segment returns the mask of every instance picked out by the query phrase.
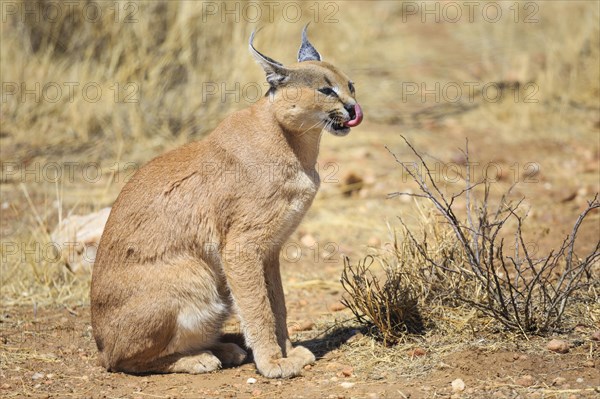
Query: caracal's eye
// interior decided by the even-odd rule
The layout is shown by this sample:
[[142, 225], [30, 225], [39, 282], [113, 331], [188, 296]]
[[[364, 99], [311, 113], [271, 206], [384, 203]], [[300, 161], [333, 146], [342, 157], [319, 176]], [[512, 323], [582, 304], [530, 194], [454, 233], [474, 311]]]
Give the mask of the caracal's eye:
[[328, 87], [326, 87], [318, 89], [319, 91], [320, 92], [327, 96], [332, 96], [336, 97], [337, 95], [337, 94], [332, 88]]

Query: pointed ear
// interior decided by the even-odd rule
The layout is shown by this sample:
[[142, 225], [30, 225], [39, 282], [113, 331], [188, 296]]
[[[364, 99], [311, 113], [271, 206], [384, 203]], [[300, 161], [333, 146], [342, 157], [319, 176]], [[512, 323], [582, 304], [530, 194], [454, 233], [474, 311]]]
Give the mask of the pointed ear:
[[298, 53], [298, 62], [309, 61], [313, 60], [316, 61], [321, 61], [321, 57], [318, 51], [314, 47], [308, 40], [307, 35], [307, 28], [309, 24], [307, 24], [304, 28], [302, 32], [302, 41], [301, 46]]
[[289, 79], [290, 71], [280, 63], [258, 52], [253, 45], [253, 41], [257, 30], [256, 30], [251, 33], [249, 41], [249, 48], [251, 53], [266, 73], [266, 80], [273, 88], [284, 83]]

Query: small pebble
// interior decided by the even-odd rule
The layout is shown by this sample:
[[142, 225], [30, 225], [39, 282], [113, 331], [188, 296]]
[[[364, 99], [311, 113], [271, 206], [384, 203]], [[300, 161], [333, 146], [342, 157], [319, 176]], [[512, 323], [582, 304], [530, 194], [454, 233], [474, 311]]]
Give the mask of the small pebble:
[[566, 378], [562, 377], [557, 377], [553, 380], [552, 385], [555, 386], [561, 386], [566, 382]]
[[598, 330], [596, 331], [591, 334], [591, 339], [595, 341], [600, 341], [600, 330]]
[[252, 378], [248, 378], [246, 382], [248, 384], [255, 384], [257, 381], [257, 379], [250, 377]]
[[304, 321], [304, 322], [293, 324], [290, 328], [290, 330], [295, 332], [312, 330], [315, 324], [311, 321]]
[[346, 367], [341, 371], [341, 375], [345, 377], [349, 377], [352, 376], [353, 372], [353, 368], [351, 367]]
[[339, 385], [343, 388], [347, 389], [352, 388], [355, 384], [356, 383], [348, 382], [343, 382]]
[[252, 391], [252, 396], [257, 397], [261, 395], [262, 393], [263, 392], [259, 389], [256, 389]]
[[34, 380], [37, 380], [43, 378], [45, 376], [44, 373], [37, 372], [33, 374], [31, 378]]
[[419, 347], [409, 351], [408, 354], [411, 358], [416, 357], [421, 357], [426, 355], [426, 353], [425, 349]]
[[334, 302], [329, 306], [329, 310], [335, 312], [340, 311], [346, 309], [346, 307], [340, 302]]
[[579, 383], [583, 383], [584, 381], [584, 379], [580, 377], [576, 379], [576, 382]]
[[463, 380], [459, 378], [457, 379], [456, 379], [451, 383], [452, 389], [455, 392], [460, 392], [464, 390], [465, 388], [465, 384]]
[[516, 379], [515, 382], [516, 384], [524, 387], [528, 387], [534, 385], [534, 378], [530, 375], [526, 375]]
[[569, 352], [569, 343], [563, 340], [554, 339], [547, 343], [547, 349], [553, 352], [559, 353], [563, 354]]
[[587, 328], [587, 325], [577, 324], [574, 329], [577, 332], [585, 332]]

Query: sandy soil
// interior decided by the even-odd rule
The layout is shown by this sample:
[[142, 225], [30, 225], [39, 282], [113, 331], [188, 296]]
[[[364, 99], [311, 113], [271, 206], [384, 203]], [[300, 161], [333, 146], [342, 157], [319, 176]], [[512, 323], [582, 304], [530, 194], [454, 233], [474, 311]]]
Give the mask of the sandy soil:
[[[1, 318], [2, 362], [0, 390], [2, 397], [76, 398], [219, 398], [223, 397], [292, 398], [427, 398], [435, 397], [498, 398], [598, 397], [600, 379], [600, 361], [598, 357], [598, 343], [590, 340], [590, 331], [583, 329], [566, 337], [572, 349], [566, 354], [556, 354], [545, 349], [545, 340], [537, 338], [520, 348], [518, 342], [509, 343], [502, 348], [491, 347], [484, 339], [471, 341], [460, 350], [440, 355], [426, 351], [422, 356], [413, 350], [402, 351], [398, 364], [387, 364], [383, 371], [361, 369], [352, 353], [358, 350], [367, 350], [372, 341], [348, 329], [321, 333], [314, 326], [294, 336], [296, 342], [306, 345], [319, 355], [316, 364], [305, 369], [302, 376], [288, 380], [269, 380], [257, 374], [254, 365], [248, 362], [242, 366], [205, 375], [159, 375], [135, 376], [107, 372], [95, 363], [96, 350], [91, 331], [88, 308], [39, 308], [35, 311], [31, 308], [19, 307], [4, 310]], [[332, 295], [311, 295], [300, 301], [293, 294], [291, 302], [291, 319], [310, 320], [316, 316], [313, 310], [321, 306], [323, 299]], [[465, 382], [465, 391], [453, 392], [451, 383], [459, 378]], [[421, 342], [424, 348], [433, 343], [434, 336]], [[254, 384], [248, 383], [249, 378], [257, 379]], [[404, 367], [413, 369], [406, 374]]]

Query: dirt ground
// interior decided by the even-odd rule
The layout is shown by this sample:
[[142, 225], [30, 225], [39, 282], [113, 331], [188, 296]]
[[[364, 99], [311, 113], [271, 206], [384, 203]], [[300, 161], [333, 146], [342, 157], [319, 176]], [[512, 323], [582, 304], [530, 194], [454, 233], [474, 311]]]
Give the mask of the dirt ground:
[[[398, 364], [386, 364], [385, 371], [365, 369], [353, 362], [351, 352], [367, 349], [373, 342], [350, 329], [322, 332], [307, 325], [310, 330], [295, 334], [294, 341], [305, 345], [319, 355], [316, 364], [305, 368], [302, 376], [288, 380], [270, 380], [256, 373], [254, 365], [248, 362], [241, 366], [205, 375], [158, 375], [136, 376], [107, 372], [95, 364], [96, 350], [91, 331], [89, 308], [33, 308], [16, 307], [3, 310], [1, 322], [2, 358], [1, 381], [2, 397], [75, 398], [245, 398], [439, 398], [450, 397], [473, 398], [594, 398], [599, 394], [600, 370], [598, 343], [590, 340], [590, 331], [584, 328], [566, 337], [572, 348], [567, 354], [557, 354], [545, 350], [545, 339], [535, 338], [522, 349], [517, 341], [499, 348], [490, 347], [485, 339], [474, 339], [457, 351], [441, 355], [425, 351], [424, 355], [413, 350], [403, 350]], [[336, 297], [330, 291], [323, 291], [318, 295], [307, 295], [299, 301], [297, 294], [289, 297], [291, 319], [301, 320], [300, 325], [317, 318], [322, 304]], [[465, 390], [454, 394], [451, 383], [458, 378], [464, 380]], [[428, 337], [421, 343], [425, 347], [435, 342], [436, 337]], [[421, 368], [419, 372], [403, 370], [404, 365], [412, 369]], [[247, 382], [254, 377], [255, 383]]]

